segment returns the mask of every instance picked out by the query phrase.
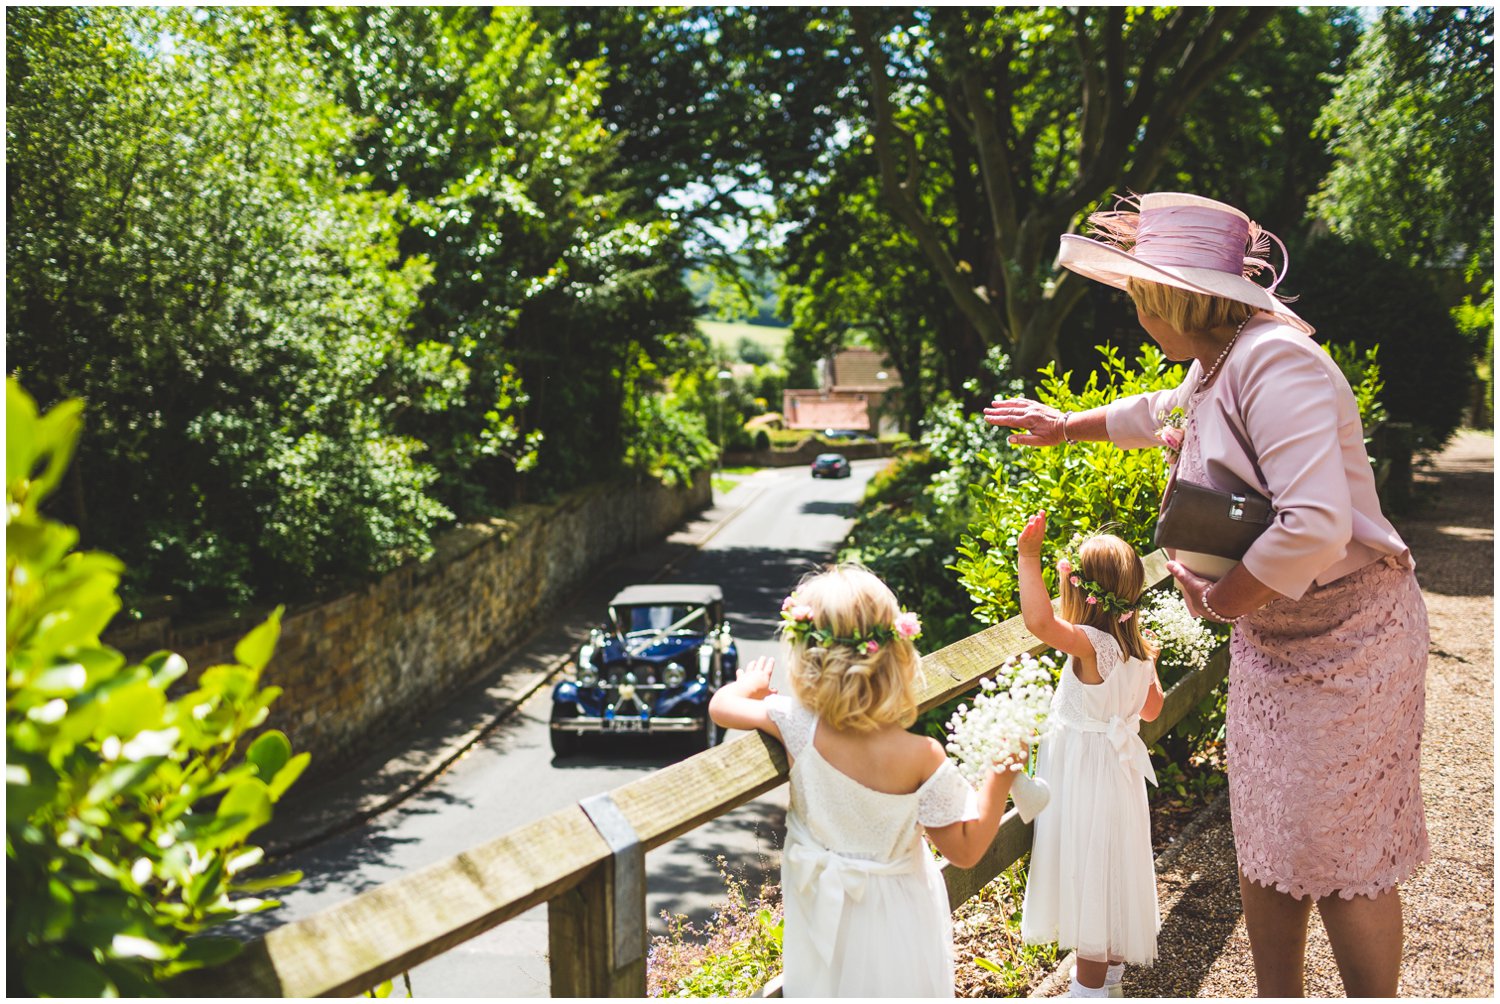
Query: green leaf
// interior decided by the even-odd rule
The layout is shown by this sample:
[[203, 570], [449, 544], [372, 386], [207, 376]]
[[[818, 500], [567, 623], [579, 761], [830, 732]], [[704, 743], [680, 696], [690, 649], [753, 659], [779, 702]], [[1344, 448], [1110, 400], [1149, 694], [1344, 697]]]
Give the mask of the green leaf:
[[209, 836], [205, 844], [210, 847], [224, 847], [240, 842], [254, 830], [270, 820], [272, 813], [272, 801], [268, 786], [258, 779], [248, 778], [234, 785], [224, 797], [219, 806], [215, 819], [226, 827]]
[[84, 798], [84, 803], [100, 803], [113, 798], [125, 790], [132, 788], [151, 775], [163, 758], [159, 757], [149, 757], [137, 762], [121, 764], [109, 770], [90, 787]]
[[292, 885], [303, 880], [303, 871], [292, 871], [273, 876], [232, 882], [230, 886], [231, 892], [238, 893], [260, 892]]
[[223, 854], [214, 854], [202, 872], [195, 876], [186, 891], [185, 898], [189, 905], [199, 907], [218, 899], [222, 891], [225, 863]]
[[166, 707], [166, 696], [149, 681], [142, 681], [122, 687], [115, 688], [102, 697], [99, 718], [94, 733], [99, 737], [116, 736], [126, 740], [145, 730], [155, 730], [162, 724]]
[[241, 664], [257, 672], [261, 671], [269, 661], [274, 651], [280, 632], [280, 620], [284, 607], [278, 606], [265, 621], [245, 635], [235, 646], [235, 658]]
[[291, 746], [285, 734], [277, 730], [271, 730], [262, 734], [251, 744], [246, 753], [246, 759], [255, 765], [260, 778], [269, 783], [291, 758]]
[[216, 936], [196, 936], [187, 940], [180, 954], [176, 957], [174, 970], [181, 971], [190, 968], [219, 965], [236, 956], [245, 947], [241, 941], [232, 937]]
[[152, 685], [164, 691], [187, 672], [189, 668], [185, 660], [178, 654], [166, 651], [159, 651], [147, 657], [142, 664], [153, 674]]
[[137, 958], [158, 961], [170, 958], [176, 953], [176, 947], [156, 940], [135, 935], [119, 934], [110, 941], [109, 954], [116, 958]]
[[270, 783], [270, 791], [273, 801], [278, 801], [295, 781], [300, 777], [310, 762], [310, 753], [304, 752], [294, 757], [283, 767], [277, 773]]

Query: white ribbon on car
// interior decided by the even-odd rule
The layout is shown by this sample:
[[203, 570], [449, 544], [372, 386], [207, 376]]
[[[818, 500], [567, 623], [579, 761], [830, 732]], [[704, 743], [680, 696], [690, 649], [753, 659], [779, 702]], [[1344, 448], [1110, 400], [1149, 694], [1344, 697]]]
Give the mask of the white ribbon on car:
[[842, 855], [821, 846], [794, 816], [788, 819], [788, 833], [782, 856], [783, 882], [800, 893], [809, 913], [809, 935], [814, 949], [824, 964], [831, 964], [845, 903], [862, 901], [868, 878], [907, 874], [920, 870], [923, 865], [921, 839], [914, 841], [909, 852], [892, 861], [869, 860]]
[[1124, 716], [1115, 715], [1107, 721], [1087, 720], [1068, 723], [1073, 727], [1084, 732], [1103, 733], [1116, 750], [1119, 761], [1127, 773], [1136, 772], [1154, 786], [1158, 784], [1154, 768], [1151, 763], [1148, 748], [1139, 735], [1140, 716], [1136, 715]]

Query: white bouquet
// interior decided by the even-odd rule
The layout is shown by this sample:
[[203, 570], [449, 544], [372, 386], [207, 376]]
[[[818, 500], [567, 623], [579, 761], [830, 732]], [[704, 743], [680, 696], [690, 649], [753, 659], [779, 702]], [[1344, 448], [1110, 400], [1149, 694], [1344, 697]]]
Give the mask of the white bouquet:
[[1004, 663], [995, 680], [981, 678], [979, 692], [972, 705], [960, 704], [948, 723], [949, 739], [945, 749], [955, 757], [960, 773], [976, 787], [988, 771], [1021, 771], [1012, 786], [1012, 798], [1025, 821], [1030, 821], [1050, 797], [1045, 785], [1025, 774], [1020, 758], [1025, 747], [1032, 747], [1048, 713], [1058, 672], [1058, 660], [1049, 652], [1038, 658], [1025, 653]]
[[1180, 595], [1174, 591], [1159, 591], [1152, 593], [1140, 612], [1141, 624], [1161, 650], [1157, 660], [1158, 666], [1176, 666], [1186, 669], [1202, 669], [1220, 643], [1220, 636], [1208, 622], [1193, 617]]

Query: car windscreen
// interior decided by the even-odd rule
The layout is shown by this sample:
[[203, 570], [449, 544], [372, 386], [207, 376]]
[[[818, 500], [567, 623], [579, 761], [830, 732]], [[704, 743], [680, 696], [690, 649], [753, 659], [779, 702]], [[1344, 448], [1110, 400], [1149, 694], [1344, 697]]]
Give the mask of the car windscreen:
[[[671, 627], [701, 609], [693, 606], [677, 605], [649, 605], [629, 607], [619, 612], [624, 621], [622, 627], [628, 633], [647, 630], [663, 630]], [[700, 631], [705, 630], [700, 618], [694, 618], [688, 625], [682, 625], [684, 629]]]

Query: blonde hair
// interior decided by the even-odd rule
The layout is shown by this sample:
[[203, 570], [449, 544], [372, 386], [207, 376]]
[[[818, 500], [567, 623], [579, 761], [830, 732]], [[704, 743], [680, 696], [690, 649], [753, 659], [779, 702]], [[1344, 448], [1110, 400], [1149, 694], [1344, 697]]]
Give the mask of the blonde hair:
[[1147, 316], [1161, 320], [1183, 334], [1202, 333], [1221, 326], [1234, 326], [1258, 312], [1259, 307], [1224, 297], [1196, 292], [1171, 285], [1130, 277], [1127, 281], [1127, 291], [1138, 309]]
[[[1119, 536], [1096, 532], [1082, 541], [1077, 550], [1078, 573], [1128, 603], [1137, 603], [1144, 589], [1144, 567], [1136, 550]], [[1103, 604], [1088, 604], [1085, 592], [1071, 583], [1068, 576], [1060, 576], [1061, 615], [1064, 619], [1074, 624], [1086, 625], [1108, 633], [1116, 640], [1127, 658], [1155, 659], [1157, 652], [1142, 636], [1138, 612], [1121, 622], [1119, 611], [1106, 610]]]
[[[823, 648], [813, 639], [784, 636], [790, 645], [788, 678], [799, 701], [833, 729], [866, 732], [894, 723], [906, 728], [915, 721], [918, 709], [916, 681], [920, 658], [911, 640], [898, 636], [880, 643], [876, 652], [869, 653], [862, 647], [836, 643]], [[892, 625], [901, 613], [897, 598], [886, 584], [862, 565], [844, 562], [805, 576], [796, 587], [797, 601], [811, 608], [813, 624], [843, 638], [869, 634], [872, 628]]]

